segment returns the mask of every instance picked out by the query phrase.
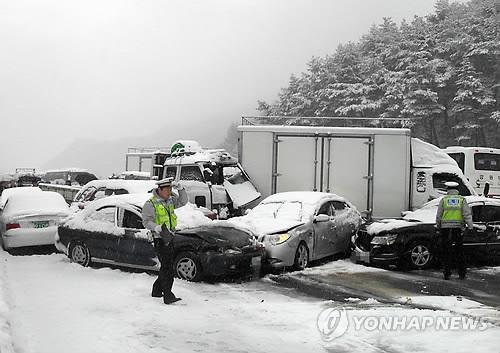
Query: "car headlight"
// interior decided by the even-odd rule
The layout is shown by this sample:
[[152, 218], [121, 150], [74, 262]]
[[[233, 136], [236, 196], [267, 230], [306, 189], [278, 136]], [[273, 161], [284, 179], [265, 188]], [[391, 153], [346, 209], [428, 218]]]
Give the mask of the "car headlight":
[[279, 234], [276, 234], [270, 235], [268, 239], [269, 241], [272, 245], [276, 245], [281, 244], [285, 242], [290, 238], [290, 234], [288, 233], [283, 233]]
[[395, 243], [398, 237], [398, 234], [389, 234], [385, 236], [376, 236], [371, 240], [371, 244], [376, 245], [391, 245]]
[[226, 255], [237, 255], [242, 253], [242, 251], [238, 249], [234, 249], [230, 248], [231, 249], [226, 249], [223, 253]]

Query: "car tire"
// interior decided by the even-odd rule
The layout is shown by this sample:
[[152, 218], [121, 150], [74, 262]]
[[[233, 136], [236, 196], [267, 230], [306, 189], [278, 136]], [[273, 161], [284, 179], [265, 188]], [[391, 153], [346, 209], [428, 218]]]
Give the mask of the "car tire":
[[69, 251], [69, 257], [71, 261], [79, 264], [85, 267], [89, 266], [91, 262], [91, 257], [90, 252], [88, 248], [85, 243], [81, 242], [78, 242], [70, 244]]
[[424, 240], [417, 240], [410, 243], [411, 244], [407, 247], [406, 258], [406, 262], [409, 268], [417, 270], [429, 268], [431, 265], [434, 257], [431, 251], [431, 247], [429, 242]]
[[192, 252], [183, 252], [176, 256], [174, 262], [173, 269], [175, 274], [178, 278], [193, 282], [199, 282], [202, 278], [202, 271], [201, 262], [198, 255]]
[[294, 269], [297, 270], [302, 270], [306, 268], [308, 266], [309, 262], [309, 250], [306, 244], [302, 240], [299, 244], [296, 251], [294, 261]]

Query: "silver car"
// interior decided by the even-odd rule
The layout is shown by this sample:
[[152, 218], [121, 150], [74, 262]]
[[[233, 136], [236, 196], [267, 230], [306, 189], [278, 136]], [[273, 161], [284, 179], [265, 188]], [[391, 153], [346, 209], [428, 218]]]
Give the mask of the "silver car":
[[242, 222], [259, 234], [259, 241], [264, 243], [266, 251], [266, 264], [274, 268], [279, 268], [293, 266], [296, 270], [304, 269], [311, 260], [315, 260], [339, 253], [349, 253], [351, 236], [355, 234], [361, 223], [361, 216], [354, 206], [344, 198], [331, 193], [311, 192], [287, 192], [272, 195], [266, 198], [246, 215], [232, 221]]

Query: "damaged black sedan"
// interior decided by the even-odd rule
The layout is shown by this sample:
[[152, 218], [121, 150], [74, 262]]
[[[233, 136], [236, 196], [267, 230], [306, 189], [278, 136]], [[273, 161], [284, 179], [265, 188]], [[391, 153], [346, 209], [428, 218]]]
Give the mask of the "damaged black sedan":
[[[109, 197], [92, 203], [83, 210], [72, 215], [59, 226], [56, 238], [56, 247], [67, 255], [72, 261], [85, 266], [95, 263], [114, 265], [146, 270], [159, 270], [159, 263], [154, 250], [151, 233], [142, 226], [141, 208], [151, 194], [132, 194]], [[174, 241], [175, 256], [174, 269], [177, 276], [188, 281], [198, 281], [206, 277], [224, 277], [238, 275], [255, 275], [259, 273], [264, 249], [262, 245], [250, 231], [224, 222], [212, 222], [191, 204], [179, 209], [179, 220], [187, 219], [187, 223], [175, 234]]]
[[[389, 219], [368, 223], [362, 226], [353, 239], [354, 249], [354, 256], [357, 261], [382, 266], [394, 266], [406, 269], [423, 269], [433, 266], [439, 257], [441, 247], [439, 235], [435, 226], [437, 207], [440, 199], [435, 199], [426, 204], [422, 208], [412, 212], [408, 212], [402, 219]], [[464, 252], [469, 262], [487, 264], [500, 264], [500, 200], [476, 196], [467, 196], [466, 199], [472, 211], [474, 229], [465, 231], [463, 240]]]

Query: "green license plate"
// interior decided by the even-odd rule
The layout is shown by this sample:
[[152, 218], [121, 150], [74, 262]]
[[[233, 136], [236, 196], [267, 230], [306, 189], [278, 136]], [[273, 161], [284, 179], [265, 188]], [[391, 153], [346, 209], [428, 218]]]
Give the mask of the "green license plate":
[[41, 228], [45, 228], [49, 226], [49, 221], [35, 221], [34, 223], [33, 221], [34, 227], [35, 228], [39, 229]]

